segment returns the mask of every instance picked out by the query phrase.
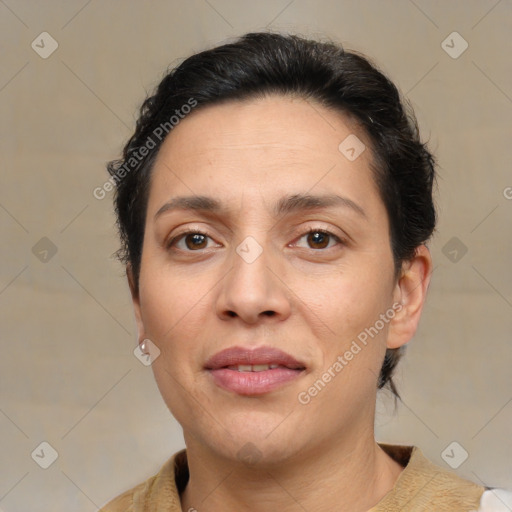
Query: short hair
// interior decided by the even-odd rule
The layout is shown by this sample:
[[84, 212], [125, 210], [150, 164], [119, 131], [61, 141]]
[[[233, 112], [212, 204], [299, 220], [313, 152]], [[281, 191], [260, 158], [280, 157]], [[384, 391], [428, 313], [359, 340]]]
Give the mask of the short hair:
[[[411, 104], [401, 97], [397, 87], [362, 53], [346, 50], [338, 43], [311, 40], [295, 35], [261, 32], [247, 34], [234, 41], [190, 56], [166, 74], [153, 93], [142, 104], [134, 133], [123, 148], [122, 157], [107, 164], [108, 171], [116, 182], [115, 205], [121, 246], [116, 254], [123, 263], [130, 264], [136, 287], [138, 285], [151, 173], [159, 148], [174, 125], [170, 120], [173, 116], [179, 122], [177, 114], [210, 105], [271, 95], [290, 95], [314, 101], [351, 119], [364, 131], [370, 141], [373, 158], [371, 170], [389, 218], [391, 248], [397, 277], [404, 261], [411, 259], [419, 246], [430, 238], [435, 228], [436, 216], [432, 193], [435, 176], [435, 159], [420, 139], [418, 126]], [[400, 398], [392, 377], [396, 366], [404, 351], [403, 347], [387, 349], [378, 380], [378, 390], [387, 385], [396, 397]]]

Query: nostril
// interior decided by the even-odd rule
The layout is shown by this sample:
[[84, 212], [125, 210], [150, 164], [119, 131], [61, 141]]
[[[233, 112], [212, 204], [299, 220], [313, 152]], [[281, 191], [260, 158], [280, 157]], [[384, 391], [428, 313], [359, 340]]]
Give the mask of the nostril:
[[262, 314], [265, 314], [267, 316], [274, 316], [275, 314], [275, 312], [273, 311], [266, 311]]

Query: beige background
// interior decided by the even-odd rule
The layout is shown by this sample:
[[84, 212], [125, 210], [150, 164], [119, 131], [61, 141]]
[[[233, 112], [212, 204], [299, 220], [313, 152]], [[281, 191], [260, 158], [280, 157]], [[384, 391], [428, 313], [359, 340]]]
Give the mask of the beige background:
[[[375, 433], [378, 441], [418, 445], [433, 462], [448, 467], [441, 454], [455, 440], [470, 454], [455, 472], [482, 484], [512, 488], [512, 269], [512, 188], [511, 157], [512, 87], [511, 56], [512, 6], [510, 1], [367, 0], [363, 1], [246, 0], [90, 1], [1, 1], [0, 6], [1, 67], [0, 72], [1, 148], [0, 226], [1, 232], [0, 300], [2, 356], [0, 360], [0, 508], [5, 512], [61, 510], [91, 512], [117, 494], [155, 473], [170, 455], [184, 445], [181, 430], [162, 402], [150, 371], [133, 356], [136, 338], [129, 296], [120, 265], [111, 256], [117, 247], [110, 195], [100, 202], [91, 193], [106, 180], [105, 162], [116, 156], [133, 127], [137, 107], [171, 64], [193, 52], [249, 31], [267, 28], [332, 38], [373, 57], [413, 102], [424, 135], [439, 158], [439, 229], [431, 247], [436, 266], [422, 325], [400, 366], [398, 383], [404, 400], [395, 417], [389, 393], [381, 395]], [[44, 60], [30, 46], [42, 31], [50, 33], [60, 46]], [[59, 453], [49, 469], [42, 469], [30, 455], [45, 440]], [[440, 45], [455, 30], [470, 44], [467, 50], [455, 60]], [[468, 248], [466, 254], [455, 262], [451, 238]], [[52, 255], [47, 241], [39, 242], [46, 236], [58, 251]]]

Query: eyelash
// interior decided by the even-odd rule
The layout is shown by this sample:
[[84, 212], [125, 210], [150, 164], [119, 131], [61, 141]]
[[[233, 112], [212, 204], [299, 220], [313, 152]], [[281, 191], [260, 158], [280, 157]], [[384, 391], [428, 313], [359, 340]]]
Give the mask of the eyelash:
[[[308, 235], [314, 233], [320, 233], [328, 236], [332, 238], [340, 244], [345, 246], [346, 241], [333, 233], [327, 230], [321, 228], [317, 228], [311, 227], [299, 237], [299, 240]], [[205, 236], [211, 239], [213, 239], [208, 233], [198, 230], [192, 229], [181, 233], [170, 240], [167, 245], [167, 248], [170, 249], [177, 243], [182, 239], [189, 235], [193, 235], [196, 234]], [[200, 252], [201, 249], [196, 250], [198, 251], [179, 249], [185, 252]], [[321, 249], [310, 249], [316, 251], [324, 251], [332, 247]]]

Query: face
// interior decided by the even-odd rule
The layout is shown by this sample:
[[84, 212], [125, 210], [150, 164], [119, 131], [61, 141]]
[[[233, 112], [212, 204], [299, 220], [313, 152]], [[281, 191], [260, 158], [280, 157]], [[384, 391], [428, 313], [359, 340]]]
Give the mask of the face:
[[[140, 340], [147, 338], [161, 351], [152, 366], [162, 397], [184, 430], [186, 440], [233, 460], [250, 447], [261, 457], [276, 461], [334, 442], [343, 430], [345, 437], [360, 436], [362, 429], [372, 429], [377, 380], [387, 346], [393, 346], [393, 325], [399, 315], [396, 302], [400, 300], [400, 287], [395, 280], [387, 214], [369, 168], [372, 156], [366, 135], [340, 113], [296, 98], [276, 96], [206, 107], [191, 114], [173, 129], [161, 148], [151, 178], [138, 291], [133, 291]], [[338, 147], [349, 135], [356, 136], [367, 147], [355, 160], [351, 151], [343, 153]], [[215, 369], [211, 357], [234, 346], [240, 350], [219, 361]], [[278, 348], [299, 364], [294, 365], [271, 351]], [[246, 365], [264, 364], [260, 357], [279, 368]]]

